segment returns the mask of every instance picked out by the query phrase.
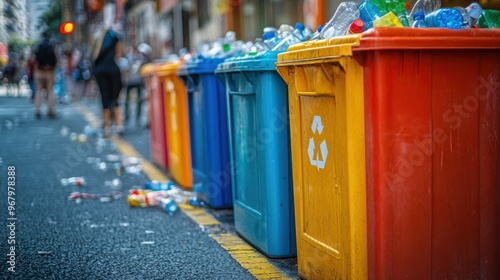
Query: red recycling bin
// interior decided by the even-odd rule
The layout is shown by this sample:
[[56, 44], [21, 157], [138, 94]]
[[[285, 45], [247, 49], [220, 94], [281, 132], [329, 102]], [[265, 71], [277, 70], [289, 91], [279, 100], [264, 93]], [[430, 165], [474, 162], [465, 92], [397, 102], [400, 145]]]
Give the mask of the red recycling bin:
[[164, 95], [162, 83], [158, 75], [158, 63], [150, 63], [145, 65], [141, 69], [141, 74], [144, 79], [147, 92], [149, 108], [150, 130], [150, 148], [151, 158], [153, 162], [168, 170], [168, 159], [167, 140], [165, 120], [164, 99]]

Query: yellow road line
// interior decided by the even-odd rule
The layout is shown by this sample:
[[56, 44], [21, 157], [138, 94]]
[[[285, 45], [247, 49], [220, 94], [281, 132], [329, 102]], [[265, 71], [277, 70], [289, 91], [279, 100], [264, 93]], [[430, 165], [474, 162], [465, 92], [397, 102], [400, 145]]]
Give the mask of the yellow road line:
[[[213, 239], [223, 248], [243, 267], [249, 271], [252, 275], [258, 279], [289, 279], [284, 273], [271, 263], [262, 254], [257, 251], [246, 242], [235, 234], [229, 233], [214, 233], [208, 235]], [[124, 140], [118, 137], [112, 137], [110, 140], [124, 156], [141, 158], [142, 162], [143, 171], [150, 180], [166, 181], [170, 180], [168, 177], [140, 154], [129, 144]], [[215, 226], [220, 226], [220, 222], [202, 208], [195, 207], [185, 204], [179, 204], [179, 208], [197, 224], [204, 227]], [[81, 104], [75, 103], [77, 109], [91, 125], [96, 129], [100, 127], [100, 121], [88, 108]]]

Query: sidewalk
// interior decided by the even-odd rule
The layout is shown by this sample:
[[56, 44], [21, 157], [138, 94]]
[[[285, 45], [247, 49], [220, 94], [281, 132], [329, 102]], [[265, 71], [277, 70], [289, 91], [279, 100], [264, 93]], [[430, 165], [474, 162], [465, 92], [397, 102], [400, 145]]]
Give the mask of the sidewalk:
[[[69, 104], [56, 104], [58, 119], [51, 120], [43, 116], [41, 120], [34, 120], [33, 106], [27, 97], [3, 97], [0, 90], [0, 171], [1, 193], [8, 197], [6, 175], [9, 168], [15, 167], [15, 208], [16, 226], [14, 231], [2, 226], [2, 236], [15, 235], [15, 275], [26, 278], [150, 279], [297, 279], [296, 258], [275, 260], [267, 258], [241, 239], [235, 231], [232, 216], [232, 210], [215, 210], [182, 206], [182, 211], [171, 216], [159, 208], [130, 208], [125, 200], [129, 189], [141, 187], [150, 179], [167, 179], [168, 173], [149, 162], [149, 130], [143, 127], [128, 127], [124, 139], [114, 138], [104, 145], [99, 141], [90, 139], [86, 142], [71, 141], [71, 132], [82, 133], [86, 125], [99, 126], [99, 99]], [[88, 163], [97, 158], [104, 159], [109, 154], [118, 154], [143, 158], [143, 172], [136, 174], [124, 172], [120, 177], [113, 168], [102, 170]], [[88, 183], [82, 187], [62, 187], [58, 179], [73, 176], [84, 176]], [[0, 275], [13, 276], [7, 269], [11, 244], [6, 241], [0, 242], [0, 250], [4, 256], [4, 267], [0, 270]], [[67, 198], [75, 191], [101, 195], [104, 199], [82, 199], [80, 204]], [[123, 182], [123, 188], [119, 190], [112, 189], [103, 182], [117, 178]], [[1, 200], [0, 205], [0, 217], [7, 225], [7, 200]], [[69, 135], [60, 134], [66, 126]]]

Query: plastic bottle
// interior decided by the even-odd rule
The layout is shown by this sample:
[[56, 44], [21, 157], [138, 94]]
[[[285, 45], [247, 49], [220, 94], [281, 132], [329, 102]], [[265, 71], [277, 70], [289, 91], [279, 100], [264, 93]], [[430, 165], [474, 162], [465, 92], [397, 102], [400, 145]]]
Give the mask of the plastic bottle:
[[347, 31], [351, 22], [355, 19], [358, 18], [360, 13], [356, 2], [349, 1], [347, 2], [342, 2], [338, 7], [335, 13], [331, 19], [326, 23], [324, 27], [320, 33], [321, 38], [329, 38], [337, 36], [344, 35]]
[[295, 26], [295, 28], [292, 33], [295, 34], [293, 35], [301, 40], [299, 41], [305, 41], [304, 33], [305, 27], [302, 23], [298, 22], [297, 22]]
[[310, 28], [306, 27], [305, 27], [303, 31], [302, 31], [304, 39], [304, 41], [306, 41], [312, 38], [314, 34], [314, 33]]
[[471, 27], [477, 24], [478, 21], [482, 14], [483, 9], [482, 8], [477, 2], [472, 2], [470, 5], [465, 8], [469, 15], [471, 19]]
[[500, 28], [500, 11], [496, 10], [492, 10], [488, 9], [489, 10], [483, 10], [482, 13], [481, 17], [479, 19], [478, 24], [480, 28]]
[[178, 211], [178, 206], [174, 200], [171, 198], [169, 197], [159, 198], [159, 206], [167, 212], [167, 213], [172, 214], [173, 214]]
[[414, 14], [419, 11], [423, 11], [425, 15], [429, 14], [438, 9], [441, 7], [441, 0], [418, 0], [414, 5], [411, 11], [409, 18], [414, 18]]
[[364, 23], [363, 21], [359, 19], [355, 19], [350, 25], [347, 33], [345, 34], [353, 34], [362, 33], [362, 32], [364, 28]]
[[419, 11], [413, 15], [414, 19], [412, 25], [413, 28], [423, 28], [427, 27], [425, 23], [425, 15], [423, 11]]
[[166, 191], [170, 190], [175, 184], [172, 181], [162, 182], [156, 180], [152, 180], [150, 181], [145, 183], [144, 187], [146, 190], [157, 191], [162, 191], [160, 190]]
[[164, 197], [166, 193], [159, 191], [155, 191], [135, 189], [136, 190], [130, 190], [129, 193], [128, 198], [128, 202], [129, 206], [134, 207], [144, 207], [155, 206], [159, 204], [160, 199]]
[[297, 30], [298, 31], [294, 30], [295, 31], [291, 33], [287, 31], [282, 32], [282, 36], [284, 36], [280, 42], [271, 50], [275, 51], [287, 51], [288, 47], [291, 45], [299, 43], [303, 41], [301, 38], [297, 37], [298, 33], [301, 33], [301, 31]]
[[189, 203], [191, 206], [202, 207], [204, 206], [204, 202], [200, 200], [200, 193], [201, 193], [203, 189], [201, 184], [195, 184], [192, 189], [192, 192], [189, 201]]
[[462, 27], [463, 19], [462, 15], [457, 9], [451, 8], [441, 8], [425, 16], [425, 21], [427, 26], [430, 27], [444, 28], [453, 29], [459, 29]]
[[109, 187], [116, 190], [119, 189], [121, 189], [123, 186], [122, 181], [120, 179], [116, 178], [115, 179], [107, 181], [105, 181], [105, 186]]
[[365, 31], [373, 27], [373, 21], [383, 16], [383, 15], [377, 7], [377, 6], [370, 1], [363, 0], [359, 5], [360, 17], [360, 19], [364, 22], [364, 26], [363, 31]]
[[469, 14], [465, 8], [458, 6], [453, 8], [457, 9], [461, 14], [463, 19], [462, 28], [469, 28], [473, 26], [472, 24], [472, 20]]
[[321, 39], [321, 32], [324, 27], [324, 25], [320, 25], [320, 27], [319, 25], [316, 32], [314, 32], [314, 33], [310, 39], [311, 40], [316, 40]]
[[376, 27], [403, 27], [403, 25], [398, 17], [391, 11], [389, 12], [380, 18], [375, 20], [373, 23], [373, 26]]
[[263, 41], [269, 49], [273, 49], [280, 41], [280, 39], [276, 36], [276, 32], [271, 31], [267, 31], [269, 32], [264, 33], [262, 37]]
[[60, 180], [61, 184], [61, 185], [66, 186], [80, 186], [80, 187], [85, 185], [85, 178], [83, 177], [71, 177], [69, 178], [64, 178]]

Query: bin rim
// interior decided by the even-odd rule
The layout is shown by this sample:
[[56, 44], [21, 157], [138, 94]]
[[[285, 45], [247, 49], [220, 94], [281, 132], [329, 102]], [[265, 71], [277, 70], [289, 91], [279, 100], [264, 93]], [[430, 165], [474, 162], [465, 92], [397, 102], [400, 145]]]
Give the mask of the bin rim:
[[195, 59], [188, 61], [183, 65], [178, 68], [178, 75], [201, 74], [214, 74], [215, 70], [218, 66], [220, 64], [230, 57], [218, 57], [212, 58], [208, 57], [200, 57]]
[[177, 74], [177, 70], [179, 66], [183, 65], [183, 62], [181, 61], [172, 61], [170, 62], [166, 62], [158, 64], [156, 69], [159, 76], [166, 76], [173, 75]]
[[146, 64], [145, 64], [141, 67], [139, 73], [140, 71], [141, 76], [146, 77], [146, 76], [150, 76], [156, 73], [157, 68], [157, 64], [155, 63], [148, 63]]
[[474, 29], [455, 30], [436, 28], [372, 28], [367, 31], [360, 34], [348, 35], [325, 39], [305, 42], [290, 46], [287, 52], [278, 55], [277, 67], [293, 64], [302, 64], [317, 63], [319, 59], [324, 62], [329, 58], [337, 58], [341, 56], [351, 56], [355, 53], [366, 51], [381, 50], [458, 50], [469, 49], [473, 50], [486, 49], [496, 49], [500, 50], [500, 29]]
[[255, 56], [247, 56], [235, 57], [227, 59], [223, 63], [219, 64], [215, 71], [217, 73], [225, 73], [239, 71], [276, 71], [276, 67], [275, 64], [277, 60], [278, 56], [283, 51], [266, 51], [265, 53], [259, 54]]

